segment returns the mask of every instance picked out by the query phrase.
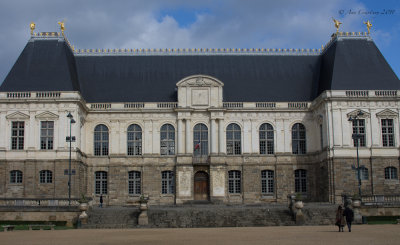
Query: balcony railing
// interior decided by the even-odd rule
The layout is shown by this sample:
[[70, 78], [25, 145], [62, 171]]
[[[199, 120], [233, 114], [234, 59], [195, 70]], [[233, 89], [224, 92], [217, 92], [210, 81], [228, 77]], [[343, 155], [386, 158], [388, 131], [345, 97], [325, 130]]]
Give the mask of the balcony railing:
[[194, 165], [195, 164], [208, 164], [209, 162], [209, 156], [205, 155], [193, 155], [192, 160]]
[[364, 195], [361, 197], [362, 205], [367, 206], [400, 206], [400, 195]]

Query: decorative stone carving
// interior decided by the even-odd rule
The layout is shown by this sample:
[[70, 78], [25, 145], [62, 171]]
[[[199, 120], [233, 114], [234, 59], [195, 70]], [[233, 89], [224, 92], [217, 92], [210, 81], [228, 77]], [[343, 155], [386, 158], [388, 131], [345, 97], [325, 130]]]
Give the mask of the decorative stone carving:
[[397, 118], [398, 116], [399, 115], [395, 112], [389, 109], [384, 109], [383, 111], [376, 113], [376, 116], [379, 118]]
[[18, 112], [15, 112], [6, 116], [6, 119], [21, 120], [25, 120], [30, 118], [29, 115], [25, 114], [21, 112], [17, 111]]
[[[359, 118], [370, 118], [370, 113], [367, 112], [362, 110], [355, 110], [347, 114], [347, 116], [348, 118], [353, 117], [353, 118], [357, 116]], [[361, 115], [358, 115], [360, 111], [364, 114]]]
[[36, 119], [43, 120], [55, 120], [59, 118], [59, 116], [51, 112], [47, 111], [42, 113], [41, 113], [35, 116]]
[[176, 84], [177, 87], [195, 87], [220, 86], [224, 86], [224, 84], [220, 81], [210, 76], [202, 75], [192, 75], [194, 76], [190, 76], [183, 79]]

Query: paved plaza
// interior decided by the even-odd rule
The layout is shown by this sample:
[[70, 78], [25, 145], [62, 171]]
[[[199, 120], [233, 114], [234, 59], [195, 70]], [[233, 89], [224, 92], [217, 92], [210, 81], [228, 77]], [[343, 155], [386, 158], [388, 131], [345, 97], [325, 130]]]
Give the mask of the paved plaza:
[[0, 232], [0, 244], [26, 245], [30, 244], [33, 245], [38, 244], [42, 245], [49, 244], [62, 245], [83, 244], [87, 245], [130, 244], [218, 244], [291, 244], [350, 244], [354, 245], [379, 244], [399, 244], [400, 236], [400, 225], [359, 225], [354, 227], [351, 233], [347, 232], [339, 233], [335, 226], [290, 226], [268, 227], [221, 228], [202, 228], [180, 229], [92, 229], [70, 230], [46, 231], [26, 231]]

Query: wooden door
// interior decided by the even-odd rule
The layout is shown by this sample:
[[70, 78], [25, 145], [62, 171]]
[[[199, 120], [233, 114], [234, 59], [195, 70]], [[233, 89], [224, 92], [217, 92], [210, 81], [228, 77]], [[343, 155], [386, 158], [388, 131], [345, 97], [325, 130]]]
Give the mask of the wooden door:
[[194, 200], [208, 200], [209, 196], [209, 189], [208, 178], [208, 174], [202, 171], [200, 171], [196, 173], [194, 177]]

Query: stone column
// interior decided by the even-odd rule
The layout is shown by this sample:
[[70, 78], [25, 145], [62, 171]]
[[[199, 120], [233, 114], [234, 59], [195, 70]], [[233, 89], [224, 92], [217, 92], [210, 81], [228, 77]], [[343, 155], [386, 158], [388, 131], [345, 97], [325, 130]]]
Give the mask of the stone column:
[[186, 136], [185, 138], [186, 146], [186, 154], [192, 154], [193, 152], [193, 148], [191, 143], [192, 141], [192, 139], [191, 134], [192, 136], [191, 127], [191, 123], [190, 119], [187, 119], [185, 120], [186, 124], [185, 132]]
[[219, 119], [219, 133], [218, 131], [219, 135], [219, 141], [218, 139], [219, 145], [219, 151], [220, 155], [222, 152], [222, 154], [226, 153], [224, 132], [224, 121], [223, 119]]
[[[6, 123], [6, 119], [5, 117], [6, 113], [1, 113], [0, 111], [0, 128], [2, 128], [4, 130], [10, 131], [12, 130], [8, 128]], [[6, 139], [7, 135], [5, 131], [0, 138], [0, 149], [6, 150]]]
[[178, 150], [178, 154], [182, 154], [184, 153], [184, 149], [183, 134], [183, 123], [182, 119], [178, 119], [178, 135], [177, 133], [178, 137], [177, 142]]
[[211, 119], [211, 129], [210, 131], [211, 135], [210, 140], [211, 138], [211, 154], [216, 154], [218, 153], [217, 136], [217, 130], [216, 119]]

